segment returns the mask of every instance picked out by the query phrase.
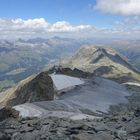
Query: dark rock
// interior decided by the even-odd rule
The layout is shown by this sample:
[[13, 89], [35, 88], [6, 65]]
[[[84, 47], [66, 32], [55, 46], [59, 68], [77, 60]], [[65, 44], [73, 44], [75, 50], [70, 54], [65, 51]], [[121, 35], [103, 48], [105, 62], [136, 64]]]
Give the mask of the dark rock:
[[0, 132], [0, 140], [11, 140], [11, 139], [7, 134]]
[[124, 83], [128, 82], [135, 81], [135, 79], [129, 76], [124, 76], [118, 75], [117, 77], [109, 78], [119, 83]]
[[58, 67], [56, 71], [54, 71], [58, 74], [62, 74], [66, 75], [71, 76], [82, 78], [86, 78], [92, 75], [92, 74], [87, 72], [83, 72], [83, 71], [76, 68], [72, 69], [70, 68], [66, 68]]
[[138, 117], [140, 116], [140, 109], [136, 109], [134, 113], [135, 116]]
[[122, 121], [124, 121], [124, 122], [128, 120], [126, 119], [128, 118], [122, 117]]
[[64, 133], [68, 135], [79, 134], [79, 130], [78, 129], [76, 130], [71, 129], [67, 129], [67, 131], [68, 132]]
[[15, 90], [11, 95], [10, 99], [7, 99], [6, 105], [8, 105], [12, 106], [28, 102], [32, 102], [43, 101], [52, 100], [54, 99], [54, 95], [55, 91], [54, 92], [53, 82], [51, 78], [48, 74], [47, 72], [42, 72], [39, 74], [34, 78], [30, 78], [26, 79], [19, 84], [15, 89]]
[[19, 117], [19, 112], [14, 109], [10, 107], [2, 107], [4, 108], [0, 109], [0, 121], [2, 121], [10, 117], [17, 118]]
[[95, 75], [100, 76], [104, 74], [108, 74], [109, 73], [113, 70], [112, 67], [104, 66], [100, 66], [102, 67], [97, 68], [94, 72]]

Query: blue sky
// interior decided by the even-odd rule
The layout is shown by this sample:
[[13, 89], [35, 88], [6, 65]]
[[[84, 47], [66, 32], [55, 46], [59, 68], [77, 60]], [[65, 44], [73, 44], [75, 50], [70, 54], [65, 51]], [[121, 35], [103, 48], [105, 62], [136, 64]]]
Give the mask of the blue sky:
[[117, 20], [121, 18], [120, 16], [109, 15], [107, 14], [103, 14], [99, 12], [91, 10], [89, 5], [93, 5], [97, 2], [94, 0], [0, 0], [0, 17], [3, 18], [20, 18], [25, 19], [42, 18], [42, 17], [46, 19], [48, 22], [53, 23], [59, 21], [67, 21], [73, 24], [89, 24], [99, 26], [111, 26], [114, 20]]
[[19, 37], [35, 37], [41, 36], [45, 37], [50, 35], [56, 35], [71, 36], [75, 35], [81, 37], [81, 35], [88, 37], [100, 36], [101, 37], [105, 36], [112, 37], [123, 37], [125, 36], [130, 38], [132, 37], [134, 38], [140, 36], [140, 0], [0, 0], [0, 28], [1, 32], [0, 34], [0, 38], [10, 38], [14, 36]]

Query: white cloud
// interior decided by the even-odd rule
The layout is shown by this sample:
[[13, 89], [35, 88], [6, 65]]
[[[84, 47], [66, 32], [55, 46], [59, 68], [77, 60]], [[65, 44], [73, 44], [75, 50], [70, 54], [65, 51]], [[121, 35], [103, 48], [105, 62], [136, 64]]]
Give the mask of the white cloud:
[[[26, 20], [20, 19], [0, 19], [0, 39], [8, 39], [23, 38], [46, 37], [58, 36], [63, 37], [83, 38], [94, 37], [109, 37], [107, 38], [116, 37], [121, 37], [130, 35], [134, 37], [140, 35], [140, 31], [138, 28], [134, 28], [138, 26], [133, 26], [133, 28], [128, 30], [129, 29], [124, 28], [124, 26], [120, 27], [120, 25], [118, 24], [126, 25], [127, 22], [127, 24], [131, 21], [132, 23], [132, 20], [130, 18], [129, 20], [127, 19], [123, 21], [117, 21], [115, 25], [116, 28], [109, 29], [107, 28], [98, 28], [91, 25], [73, 25], [68, 22], [64, 21], [61, 21], [51, 24], [44, 19], [43, 18], [39, 18], [37, 19], [30, 19]], [[139, 18], [138, 17], [134, 17], [133, 20], [134, 20], [133, 24], [134, 24], [139, 21]], [[119, 25], [119, 27], [117, 27], [118, 25]]]
[[35, 18], [37, 19], [30, 19], [26, 20], [18, 19], [13, 19], [11, 20], [13, 24], [14, 25], [18, 28], [41, 28], [39, 27], [43, 28], [47, 28], [49, 25], [45, 20], [44, 18], [38, 18], [40, 19]]
[[34, 19], [30, 19], [26, 20], [20, 19], [0, 19], [0, 29], [1, 33], [0, 34], [0, 38], [7, 37], [7, 36], [12, 37], [25, 37], [23, 36], [29, 37], [34, 35], [35, 36], [44, 36], [49, 34], [62, 33], [84, 32], [84, 31], [89, 29], [92, 27], [89, 25], [81, 25], [75, 26], [71, 24], [68, 22], [64, 21], [60, 21], [53, 24], [48, 23], [44, 18], [38, 18]]
[[80, 31], [91, 28], [91, 26], [90, 25], [86, 25], [72, 26], [69, 22], [63, 21], [59, 22], [57, 22], [52, 25], [49, 31], [52, 32], [71, 32]]
[[140, 0], [97, 0], [96, 5], [91, 8], [93, 8], [97, 10], [99, 10], [106, 13], [117, 14], [128, 16], [135, 15], [140, 15]]
[[29, 31], [35, 31], [40, 29], [41, 31], [41, 29], [46, 32], [67, 32], [83, 30], [91, 27], [89, 26], [91, 25], [84, 25], [76, 26], [72, 25], [69, 23], [65, 21], [60, 21], [53, 24], [48, 23], [44, 18], [37, 18], [39, 19], [35, 18], [37, 19], [30, 19], [26, 20], [20, 19], [0, 19], [0, 29], [17, 30], [15, 31], [21, 30], [26, 31], [26, 29]]

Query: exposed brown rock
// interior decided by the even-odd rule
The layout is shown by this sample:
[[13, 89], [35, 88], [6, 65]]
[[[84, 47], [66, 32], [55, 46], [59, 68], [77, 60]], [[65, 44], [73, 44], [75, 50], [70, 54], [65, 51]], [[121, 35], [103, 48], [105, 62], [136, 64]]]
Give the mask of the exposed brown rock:
[[28, 102], [44, 101], [49, 100], [53, 100], [54, 97], [54, 93], [53, 82], [50, 76], [49, 76], [47, 72], [42, 72], [35, 77], [36, 78], [31, 78], [27, 80], [25, 80], [15, 87], [15, 89], [11, 94], [10, 98], [7, 99], [6, 105], [11, 106], [12, 106], [25, 103]]

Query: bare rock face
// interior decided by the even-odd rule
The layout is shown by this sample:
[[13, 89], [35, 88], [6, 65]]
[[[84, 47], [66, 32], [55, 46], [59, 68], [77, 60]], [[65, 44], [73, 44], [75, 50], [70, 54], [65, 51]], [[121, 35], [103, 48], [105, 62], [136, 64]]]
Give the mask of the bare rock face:
[[94, 71], [95, 75], [100, 76], [104, 74], [109, 73], [113, 70], [111, 66], [110, 67], [108, 66], [102, 66], [98, 68]]
[[10, 107], [4, 107], [0, 109], [0, 121], [2, 121], [10, 117], [14, 118], [18, 118], [19, 116], [19, 112], [14, 109]]
[[86, 78], [94, 75], [88, 72], [85, 72], [76, 68], [72, 69], [68, 67], [56, 66], [55, 66], [51, 68], [51, 70], [50, 68], [48, 72], [51, 74], [55, 72], [57, 74], [62, 74], [70, 76], [82, 78]]
[[44, 101], [49, 100], [53, 100], [54, 96], [54, 93], [53, 82], [51, 78], [48, 74], [47, 72], [42, 72], [39, 74], [34, 78], [30, 80], [27, 80], [27, 81], [20, 84], [16, 87], [16, 89], [11, 95], [10, 99], [8, 100], [7, 101], [6, 105], [12, 106], [25, 103], [28, 102]]

